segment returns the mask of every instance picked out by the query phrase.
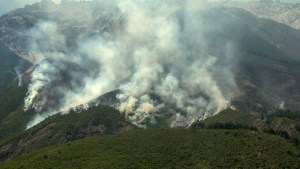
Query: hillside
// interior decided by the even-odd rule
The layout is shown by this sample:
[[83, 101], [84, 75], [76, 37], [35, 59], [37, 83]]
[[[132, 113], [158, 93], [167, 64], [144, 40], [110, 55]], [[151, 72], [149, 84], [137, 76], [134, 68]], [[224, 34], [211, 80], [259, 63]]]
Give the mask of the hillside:
[[142, 130], [119, 135], [99, 137], [93, 137], [78, 141], [64, 144], [57, 146], [31, 151], [11, 161], [0, 164], [2, 168], [101, 168], [208, 168], [287, 168], [299, 168], [300, 152], [299, 147], [295, 147], [282, 138], [254, 131], [240, 130], [208, 130], [204, 129], [198, 130], [169, 129], [167, 130]]
[[258, 16], [258, 17], [270, 19], [290, 26], [296, 29], [300, 29], [300, 18], [299, 20], [300, 14], [300, 4], [298, 3], [286, 3], [273, 1], [273, 2], [269, 1], [255, 2], [242, 2], [232, 1], [228, 1], [224, 3], [221, 4], [225, 6], [236, 7], [244, 9]]
[[247, 129], [254, 130], [271, 134], [280, 136], [293, 143], [297, 146], [300, 145], [300, 114], [299, 112], [295, 112], [279, 110], [268, 115], [264, 115], [245, 113], [236, 111], [234, 110], [228, 109], [221, 112], [217, 115], [213, 117], [207, 119], [203, 121], [197, 122], [190, 126], [190, 128], [194, 128], [221, 129]]
[[1, 145], [7, 141], [15, 137], [26, 129], [26, 126], [30, 121], [35, 113], [35, 112], [31, 110], [31, 111], [24, 112], [23, 108], [24, 104], [24, 98], [27, 90], [21, 87], [17, 86], [17, 82], [13, 82], [13, 83], [5, 87], [1, 87], [0, 90], [0, 145]]
[[[108, 135], [120, 133], [133, 130], [137, 128], [124, 120], [126, 119], [118, 111], [113, 108], [105, 106], [96, 106], [87, 110], [83, 110], [79, 112], [72, 112], [66, 115], [62, 115], [58, 114], [50, 117], [41, 123], [27, 130], [20, 126], [15, 126], [16, 129], [14, 131], [10, 131], [13, 127], [9, 126], [3, 126], [1, 135], [4, 136], [0, 141], [1, 146], [0, 151], [0, 161], [5, 160], [21, 154], [31, 149], [44, 147], [52, 145], [56, 145], [72, 141], [81, 139], [95, 135]], [[19, 119], [21, 124], [23, 119], [26, 125], [26, 118], [22, 119]], [[4, 130], [9, 130], [10, 134], [5, 133]], [[13, 117], [16, 115], [10, 115]], [[15, 137], [11, 137], [12, 134]], [[18, 112], [21, 113], [25, 112]]]
[[84, 138], [95, 135], [108, 135], [125, 132], [126, 131], [134, 130], [136, 127], [127, 122], [123, 115], [117, 110], [111, 107], [100, 105], [95, 105], [88, 109], [81, 109], [64, 115], [58, 114], [50, 117], [38, 125], [26, 130], [27, 126], [32, 119], [32, 118], [36, 113], [33, 109], [25, 112], [23, 108], [26, 89], [17, 85], [17, 81], [12, 81], [12, 83], [4, 87], [0, 88], [0, 161], [8, 159], [21, 154], [31, 149], [36, 148], [59, 144]]
[[[25, 131], [19, 131], [18, 133], [14, 133], [15, 137], [1, 145], [0, 153], [1, 155], [1, 160], [5, 160], [10, 159], [25, 153], [25, 152], [53, 145], [57, 145], [77, 140], [96, 135], [107, 135], [123, 133], [129, 131], [135, 130], [137, 128], [126, 122], [124, 117], [115, 109], [103, 106], [96, 106], [98, 107], [93, 107], [79, 113], [74, 112], [66, 115], [55, 115], [46, 119], [46, 120], [30, 129]], [[221, 129], [230, 130], [234, 129], [239, 130], [246, 130], [264, 132], [275, 136], [279, 136], [298, 147], [300, 143], [300, 124], [298, 112], [278, 112], [277, 114], [264, 117], [260, 115], [252, 115], [248, 113], [243, 113], [228, 109], [221, 112], [217, 115], [200, 122], [197, 122], [190, 126], [190, 128], [197, 129]], [[159, 130], [158, 128], [168, 127], [162, 120], [161, 122], [147, 130], [154, 131]]]

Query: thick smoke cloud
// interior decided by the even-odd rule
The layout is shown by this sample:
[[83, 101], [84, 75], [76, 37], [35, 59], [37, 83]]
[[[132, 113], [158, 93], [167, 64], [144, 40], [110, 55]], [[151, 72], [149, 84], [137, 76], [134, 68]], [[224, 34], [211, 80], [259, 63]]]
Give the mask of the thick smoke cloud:
[[[39, 113], [27, 127], [30, 127], [38, 123], [48, 116], [61, 112], [66, 114], [70, 109], [80, 106], [84, 108], [88, 107], [90, 101], [112, 90], [119, 89], [117, 96], [119, 102], [113, 105], [126, 115], [127, 119], [134, 124], [141, 127], [145, 127], [149, 124], [155, 125], [158, 118], [165, 118], [170, 127], [187, 126], [197, 120], [209, 117], [228, 107], [233, 96], [237, 90], [232, 71], [235, 64], [236, 43], [224, 38], [219, 45], [214, 44], [214, 37], [224, 28], [210, 24], [210, 20], [215, 18], [208, 18], [210, 9], [209, 4], [204, 2], [192, 1], [115, 1], [103, 7], [114, 8], [111, 19], [117, 18], [121, 20], [112, 32], [77, 38], [77, 47], [71, 49], [65, 45], [65, 38], [58, 30], [55, 22], [41, 22], [34, 29], [29, 31], [30, 43], [29, 47], [31, 54], [40, 58], [32, 74], [32, 82], [29, 87], [28, 95], [25, 101], [25, 110], [33, 108]], [[222, 25], [230, 25], [230, 21], [222, 19], [218, 21]]]

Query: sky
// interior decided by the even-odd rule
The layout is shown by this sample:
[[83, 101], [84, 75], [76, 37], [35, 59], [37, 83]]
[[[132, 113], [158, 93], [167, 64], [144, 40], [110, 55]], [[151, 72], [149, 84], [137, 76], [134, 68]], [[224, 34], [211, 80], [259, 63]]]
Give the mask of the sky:
[[[36, 2], [38, 2], [41, 0], [0, 0], [0, 15], [4, 14], [10, 11], [15, 9], [24, 7], [26, 4], [30, 4], [29, 5]], [[281, 2], [295, 2], [300, 3], [300, 0], [281, 0]], [[241, 1], [252, 1], [250, 0], [238, 0]], [[58, 2], [61, 0], [52, 0]]]

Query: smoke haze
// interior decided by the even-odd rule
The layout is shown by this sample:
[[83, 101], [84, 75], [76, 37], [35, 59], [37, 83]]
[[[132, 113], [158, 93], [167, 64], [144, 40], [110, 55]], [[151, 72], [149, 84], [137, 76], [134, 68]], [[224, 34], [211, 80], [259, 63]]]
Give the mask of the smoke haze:
[[[15, 9], [24, 7], [26, 5], [30, 5], [37, 2], [41, 2], [41, 0], [0, 0], [0, 15], [4, 14], [10, 11]], [[51, 0], [57, 4], [61, 3], [60, 2], [60, 0]]]
[[[233, 71], [237, 58], [238, 47], [236, 42], [223, 38], [220, 44], [214, 44], [213, 37], [218, 35], [226, 25], [230, 25], [232, 21], [216, 17], [210, 18], [210, 7], [208, 3], [196, 1], [136, 1], [114, 1], [103, 3], [102, 8], [108, 11], [113, 11], [108, 19], [114, 22], [109, 31], [84, 37], [77, 38], [77, 44], [75, 48], [67, 47], [64, 35], [59, 32], [55, 21], [47, 21], [41, 22], [27, 32], [29, 39], [28, 50], [38, 61], [32, 74], [32, 82], [29, 87], [27, 96], [25, 100], [25, 110], [33, 108], [39, 113], [27, 127], [31, 127], [49, 116], [60, 112], [67, 113], [70, 109], [80, 106], [84, 108], [89, 107], [87, 103], [108, 92], [118, 89], [121, 91], [116, 96], [119, 102], [114, 106], [126, 115], [127, 119], [134, 124], [141, 127], [146, 127], [148, 123], [155, 125], [158, 117], [163, 117], [168, 114], [168, 123], [170, 127], [187, 126], [197, 120], [209, 117], [228, 107], [232, 98], [237, 91]], [[211, 20], [221, 25], [219, 26], [211, 24]], [[173, 108], [167, 113], [166, 108]]]
[[[40, 0], [8, 0], [0, 0], [0, 15], [4, 14], [12, 10], [19, 8], [24, 7], [24, 5], [29, 5], [38, 2], [42, 1]], [[281, 2], [285, 2], [298, 3], [300, 2], [299, 0], [281, 0]], [[51, 0], [54, 2], [58, 4], [62, 1], [60, 0]], [[253, 1], [255, 0], [237, 0], [243, 2]], [[225, 0], [218, 0], [221, 1], [227, 1]]]

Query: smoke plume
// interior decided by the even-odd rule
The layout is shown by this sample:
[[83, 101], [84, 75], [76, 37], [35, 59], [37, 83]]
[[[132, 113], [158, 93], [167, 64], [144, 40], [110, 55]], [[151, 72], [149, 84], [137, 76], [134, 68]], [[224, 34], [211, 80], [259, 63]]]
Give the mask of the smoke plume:
[[[111, 24], [108, 31], [99, 33], [92, 32], [87, 36], [81, 36], [76, 39], [76, 47], [67, 47], [65, 36], [60, 32], [59, 27], [54, 21], [48, 21], [42, 22], [29, 31], [29, 49], [31, 54], [39, 58], [32, 75], [32, 82], [29, 87], [27, 96], [25, 100], [25, 110], [34, 108], [38, 114], [28, 126], [28, 128], [38, 123], [48, 116], [61, 112], [66, 113], [71, 109], [81, 105], [87, 109], [89, 102], [108, 92], [119, 89], [117, 96], [118, 102], [114, 106], [126, 115], [127, 119], [134, 124], [144, 128], [148, 124], [157, 125], [157, 118], [165, 118], [170, 127], [187, 126], [194, 122], [214, 115], [227, 107], [237, 89], [232, 71], [236, 59], [235, 54], [237, 50], [236, 44], [225, 37], [215, 41], [224, 27], [230, 25], [230, 21], [223, 18], [219, 18], [211, 14], [211, 8], [208, 2], [190, 1], [149, 1], [135, 0], [133, 1], [115, 1], [103, 3], [101, 8], [112, 12], [105, 19], [116, 24]], [[218, 27], [215, 23], [221, 23]]]

